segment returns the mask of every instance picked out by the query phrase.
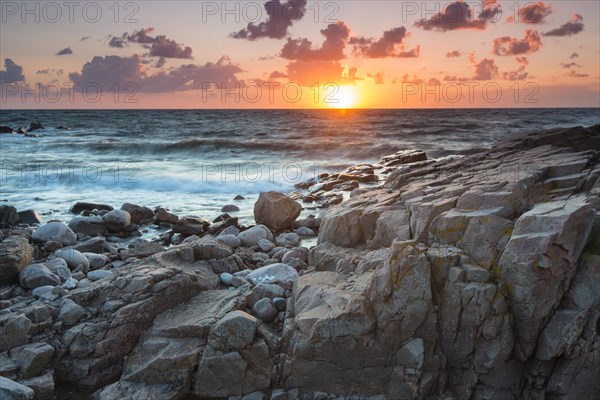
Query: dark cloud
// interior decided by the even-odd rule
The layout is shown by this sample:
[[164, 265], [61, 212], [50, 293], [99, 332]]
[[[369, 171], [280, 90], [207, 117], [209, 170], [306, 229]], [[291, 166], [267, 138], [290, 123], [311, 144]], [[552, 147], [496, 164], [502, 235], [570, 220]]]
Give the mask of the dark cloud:
[[[551, 14], [552, 14], [552, 6], [541, 1], [537, 1], [539, 2], [530, 3], [518, 9], [518, 22], [529, 24], [541, 24], [545, 22], [545, 18]], [[514, 22], [516, 18], [512, 17], [508, 17], [508, 22]]]
[[579, 56], [579, 54], [575, 52], [571, 54], [569, 58], [572, 59], [578, 58]]
[[36, 71], [36, 74], [48, 74], [53, 73], [60, 76], [64, 74], [64, 70], [62, 69], [57, 70], [48, 68], [46, 69]]
[[395, 57], [399, 58], [408, 57], [418, 57], [420, 52], [420, 46], [417, 46], [411, 50], [407, 51], [405, 49], [404, 39], [410, 36], [405, 27], [398, 27], [384, 32], [381, 38], [376, 40], [371, 38], [357, 37], [353, 37], [349, 39], [348, 43], [354, 46], [353, 53], [368, 58], [380, 58]]
[[113, 48], [122, 48], [128, 43], [136, 43], [149, 50], [148, 56], [153, 57], [188, 59], [193, 59], [191, 47], [186, 46], [166, 37], [165, 35], [152, 36], [150, 35], [154, 30], [153, 26], [141, 29], [130, 34], [126, 33], [120, 36], [111, 36], [108, 45]]
[[369, 78], [372, 78], [375, 83], [380, 85], [384, 84], [384, 78], [383, 73], [379, 72], [375, 74], [366, 73]]
[[533, 30], [527, 30], [524, 38], [522, 39], [512, 38], [507, 36], [494, 39], [493, 46], [493, 53], [500, 56], [507, 56], [527, 54], [533, 53], [539, 50], [542, 46], [541, 38], [538, 32]]
[[125, 90], [126, 84], [131, 83], [136, 85], [141, 92], [172, 92], [188, 90], [201, 90], [205, 84], [214, 83], [230, 87], [239, 81], [235, 75], [243, 70], [226, 57], [221, 58], [218, 62], [201, 65], [187, 64], [168, 71], [161, 71], [153, 75], [149, 75], [139, 55], [134, 55], [130, 57], [110, 56], [103, 57], [97, 56], [83, 66], [81, 71], [69, 75], [71, 81], [77, 84], [79, 88], [91, 83], [97, 84], [104, 90], [109, 90], [116, 83]]
[[578, 67], [578, 68], [582, 67], [578, 64], [573, 62], [569, 63], [560, 63], [560, 65], [564, 68]]
[[140, 44], [149, 49], [149, 55], [152, 57], [177, 58], [182, 59], [192, 59], [192, 51], [191, 47], [184, 47], [184, 45], [166, 37], [165, 35], [160, 35], [155, 37], [148, 35], [154, 31], [154, 28], [150, 27], [136, 31], [126, 37], [127, 41]]
[[436, 14], [430, 19], [422, 19], [416, 22], [415, 26], [425, 30], [442, 31], [465, 29], [483, 30], [487, 28], [489, 20], [492, 20], [500, 11], [495, 1], [484, 3], [488, 5], [477, 18], [473, 15], [473, 11], [469, 5], [462, 1], [456, 1], [447, 6], [442, 12]]
[[569, 22], [565, 23], [560, 27], [549, 31], [542, 34], [542, 35], [547, 37], [552, 36], [560, 37], [565, 36], [569, 36], [574, 35], [584, 30], [583, 17], [579, 14], [574, 14]]
[[288, 75], [282, 72], [276, 71], [274, 71], [270, 74], [269, 79], [273, 79], [286, 78], [288, 77]]
[[110, 47], [115, 48], [122, 48], [124, 47], [126, 43], [126, 39], [122, 37], [112, 36], [111, 37], [108, 43]]
[[57, 52], [56, 55], [60, 56], [65, 55], [72, 55], [73, 53], [72, 49], [69, 47], [67, 48], [65, 48]]
[[13, 60], [9, 58], [4, 58], [4, 65], [5, 69], [0, 70], [0, 84], [6, 84], [20, 82], [25, 81], [25, 77], [23, 73], [23, 67], [16, 64]]
[[156, 68], [162, 68], [166, 63], [166, 58], [162, 57], [156, 61], [156, 62], [154, 66]]
[[577, 78], [582, 78], [589, 77], [589, 74], [582, 73], [578, 73], [572, 70], [567, 74], [564, 76], [568, 77]]
[[446, 57], [451, 58], [456, 58], [461, 56], [461, 55], [460, 51], [454, 50], [456, 51], [451, 51], [446, 54]]
[[294, 22], [301, 20], [304, 16], [306, 11], [307, 0], [292, 0], [282, 3], [278, 0], [273, 0], [265, 3], [265, 8], [269, 17], [267, 21], [256, 24], [250, 22], [246, 28], [231, 34], [231, 37], [238, 39], [256, 40], [262, 38], [283, 39], [287, 34], [288, 28], [290, 28]]
[[91, 36], [84, 36], [80, 38], [80, 41], [85, 41], [91, 39]]
[[503, 79], [513, 81], [523, 80], [528, 79], [529, 75], [525, 70], [525, 69], [529, 63], [527, 57], [516, 57], [517, 63], [519, 64], [519, 68], [515, 71], [504, 72], [502, 73]]
[[492, 80], [496, 76], [497, 76], [499, 72], [494, 60], [492, 59], [484, 59], [474, 65], [475, 69], [475, 74], [472, 79], [477, 81], [481, 81]]
[[328, 25], [327, 28], [320, 31], [322, 35], [326, 38], [320, 48], [313, 48], [312, 42], [305, 38], [299, 39], [294, 39], [288, 38], [287, 42], [281, 50], [280, 56], [289, 60], [296, 60], [307, 61], [318, 60], [325, 61], [340, 60], [345, 58], [344, 51], [350, 32], [348, 26], [342, 21], [338, 21], [337, 23]]

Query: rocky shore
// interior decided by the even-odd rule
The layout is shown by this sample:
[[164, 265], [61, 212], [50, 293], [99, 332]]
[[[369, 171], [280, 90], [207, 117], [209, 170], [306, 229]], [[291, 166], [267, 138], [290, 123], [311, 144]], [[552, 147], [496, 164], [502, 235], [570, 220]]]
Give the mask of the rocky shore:
[[[116, 209], [107, 204], [75, 203], [71, 221], [45, 221], [33, 210], [19, 212], [9, 205], [0, 206], [0, 398], [5, 399], [304, 399], [596, 399], [600, 391], [600, 125], [588, 128], [559, 129], [514, 136], [498, 143], [491, 149], [463, 157], [428, 160], [425, 152], [405, 151], [384, 158], [378, 165], [361, 165], [302, 184], [296, 194], [262, 193], [254, 206], [255, 226], [239, 225], [233, 204], [223, 206], [223, 214], [211, 221], [128, 203]], [[153, 241], [142, 238], [141, 231], [150, 226], [164, 229]], [[320, 215], [298, 220], [303, 208], [325, 209]], [[316, 246], [303, 245], [316, 236]]]

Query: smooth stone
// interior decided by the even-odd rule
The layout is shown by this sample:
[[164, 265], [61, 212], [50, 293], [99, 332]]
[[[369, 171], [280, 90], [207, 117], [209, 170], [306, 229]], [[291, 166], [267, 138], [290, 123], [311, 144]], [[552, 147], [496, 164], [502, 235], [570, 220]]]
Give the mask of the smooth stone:
[[91, 271], [87, 274], [87, 278], [92, 281], [94, 282], [103, 279], [110, 278], [114, 275], [113, 272], [106, 270], [97, 270], [95, 271]]
[[255, 270], [246, 276], [247, 280], [256, 285], [260, 283], [271, 283], [280, 285], [285, 289], [291, 289], [294, 283], [298, 278], [298, 273], [294, 268], [282, 263], [276, 263], [271, 265], [265, 266]]
[[107, 231], [104, 221], [101, 217], [97, 216], [92, 216], [84, 217], [82, 216], [73, 218], [69, 223], [69, 228], [75, 232], [78, 233], [90, 236], [102, 236], [106, 235]]
[[273, 236], [270, 230], [264, 225], [257, 225], [249, 229], [238, 234], [242, 244], [245, 247], [251, 247], [257, 245], [259, 240], [262, 239], [273, 240]]
[[54, 288], [54, 286], [41, 286], [34, 289], [33, 288], [32, 295], [34, 296], [38, 298], [39, 298], [48, 293], [51, 293]]
[[300, 244], [300, 238], [298, 234], [294, 233], [286, 233], [279, 235], [275, 240], [277, 245], [285, 247], [286, 246], [290, 246], [294, 247]]
[[119, 232], [126, 228], [127, 226], [131, 224], [131, 215], [127, 212], [123, 210], [112, 210], [104, 215], [102, 217], [109, 231], [115, 232]]
[[61, 282], [65, 282], [67, 280], [72, 277], [72, 273], [68, 266], [67, 262], [61, 258], [53, 258], [55, 259], [48, 260], [45, 265], [50, 271], [58, 276], [61, 280]]
[[82, 254], [88, 259], [89, 263], [89, 267], [94, 270], [99, 269], [105, 266], [106, 264], [110, 262], [110, 258], [102, 254], [99, 254], [87, 252]]
[[77, 202], [71, 207], [70, 212], [78, 214], [82, 212], [83, 211], [91, 211], [96, 210], [101, 211], [105, 210], [106, 211], [112, 211], [113, 207], [109, 205], [93, 203], [85, 202]]
[[238, 206], [234, 205], [226, 205], [221, 208], [221, 212], [227, 213], [232, 212], [236, 212], [240, 211], [240, 208]]
[[299, 228], [295, 230], [295, 233], [300, 236], [303, 237], [312, 237], [316, 236], [315, 232], [311, 229], [307, 227], [299, 227]]
[[253, 315], [264, 322], [269, 323], [273, 322], [273, 321], [277, 316], [278, 312], [271, 299], [263, 298], [255, 303], [252, 309]]
[[61, 243], [64, 245], [71, 245], [75, 243], [77, 239], [77, 235], [65, 224], [61, 222], [51, 222], [41, 226], [32, 234], [32, 238], [36, 241], [45, 242], [52, 241], [56, 241]]
[[89, 286], [93, 283], [91, 280], [86, 278], [78, 281], [77, 288], [85, 288]]
[[282, 311], [286, 309], [287, 301], [285, 298], [281, 297], [277, 297], [272, 299], [274, 304], [277, 309], [277, 310]]
[[43, 286], [56, 286], [60, 284], [60, 278], [54, 274], [43, 264], [31, 264], [19, 272], [19, 283], [21, 287], [28, 289], [34, 289]]
[[154, 211], [150, 208], [134, 204], [129, 203], [125, 203], [121, 206], [121, 210], [125, 211], [129, 213], [131, 217], [131, 221], [136, 224], [140, 224], [143, 221], [152, 219], [154, 215]]
[[76, 250], [72, 249], [58, 249], [54, 254], [56, 257], [64, 259], [67, 263], [70, 269], [73, 270], [82, 265], [82, 269], [85, 271], [89, 270], [90, 264], [88, 259], [80, 252]]
[[270, 241], [266, 239], [260, 239], [257, 244], [263, 252], [268, 252], [275, 248], [275, 244]]
[[216, 241], [217, 240], [235, 249], [241, 246], [241, 240], [235, 235], [231, 234], [228, 234], [224, 235], [220, 235], [216, 237]]
[[73, 278], [69, 278], [60, 286], [63, 288], [68, 290], [72, 290], [78, 287], [78, 285], [79, 281]]
[[237, 236], [239, 235], [240, 231], [236, 226], [228, 226], [220, 232], [218, 236], [232, 235]]
[[229, 273], [225, 272], [222, 272], [219, 277], [222, 283], [228, 286], [230, 286], [232, 285], [233, 275]]

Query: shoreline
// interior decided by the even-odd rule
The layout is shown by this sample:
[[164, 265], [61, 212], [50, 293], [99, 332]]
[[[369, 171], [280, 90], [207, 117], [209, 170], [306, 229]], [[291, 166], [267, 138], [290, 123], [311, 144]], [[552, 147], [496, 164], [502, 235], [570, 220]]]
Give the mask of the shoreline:
[[[384, 158], [376, 165], [359, 165], [298, 186], [298, 194], [262, 193], [254, 206], [255, 226], [241, 226], [235, 216], [235, 202], [228, 204], [230, 213], [212, 221], [170, 214], [167, 210], [127, 204], [121, 210], [100, 204], [74, 204], [77, 215], [67, 224], [57, 222], [31, 227], [3, 228], [0, 240], [0, 359], [7, 360], [2, 375], [47, 396], [55, 393], [55, 387], [84, 387], [95, 393], [92, 399], [108, 399], [153, 393], [163, 398], [248, 396], [276, 399], [337, 395], [343, 398], [403, 398], [483, 395], [513, 397], [557, 392], [548, 382], [561, 381], [577, 366], [577, 377], [563, 390], [592, 395], [600, 389], [588, 385], [600, 358], [600, 338], [595, 330], [600, 294], [595, 290], [600, 264], [600, 131], [600, 125], [513, 135], [481, 153], [429, 161], [424, 153], [409, 149]], [[126, 248], [115, 247], [108, 236], [132, 238], [148, 222], [168, 230], [155, 241], [139, 241]], [[301, 203], [323, 205], [324, 215], [300, 219]], [[15, 213], [2, 204], [0, 224], [15, 224]], [[546, 362], [558, 366], [542, 372], [535, 366]], [[318, 237], [317, 244], [308, 248], [301, 239]], [[379, 182], [378, 175], [387, 177], [382, 186], [366, 187]], [[23, 352], [36, 355], [26, 360], [15, 355]], [[529, 383], [544, 378], [541, 388]]]

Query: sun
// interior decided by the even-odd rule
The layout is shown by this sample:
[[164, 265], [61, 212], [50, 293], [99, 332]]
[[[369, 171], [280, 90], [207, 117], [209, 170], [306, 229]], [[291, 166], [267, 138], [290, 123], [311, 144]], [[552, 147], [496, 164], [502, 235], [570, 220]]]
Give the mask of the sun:
[[337, 86], [330, 94], [327, 102], [330, 107], [343, 109], [346, 108], [351, 108], [355, 107], [358, 101], [358, 97], [356, 89], [354, 86]]

